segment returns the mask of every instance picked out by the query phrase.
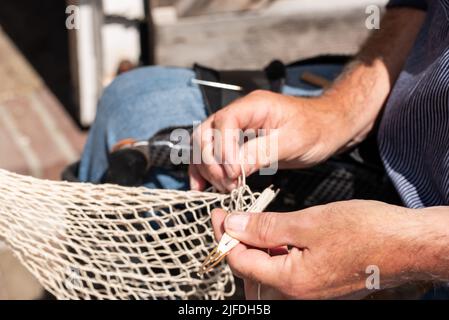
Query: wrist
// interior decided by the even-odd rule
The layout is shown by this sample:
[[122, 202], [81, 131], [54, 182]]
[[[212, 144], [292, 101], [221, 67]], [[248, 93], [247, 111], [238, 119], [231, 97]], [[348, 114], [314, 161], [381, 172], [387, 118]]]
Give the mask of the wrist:
[[372, 220], [367, 217], [369, 222], [366, 227], [367, 238], [368, 242], [367, 248], [371, 248], [367, 253], [367, 261], [378, 266], [380, 270], [381, 284], [382, 288], [396, 287], [411, 281], [418, 280], [422, 277], [416, 266], [417, 252], [420, 246], [415, 242], [421, 232], [422, 224], [420, 221], [420, 216], [413, 210], [406, 208], [387, 204], [383, 204], [374, 210], [378, 213], [374, 215]]
[[[449, 249], [449, 232], [446, 230], [449, 225], [449, 207], [432, 207], [434, 208], [418, 209], [401, 208], [398, 210], [392, 210], [395, 219], [384, 218], [381, 228], [386, 236], [381, 242], [385, 243], [387, 248], [378, 248], [382, 253], [385, 267], [384, 279], [394, 285], [399, 285], [407, 282], [418, 281], [449, 281], [449, 261], [448, 257]], [[393, 230], [390, 232], [384, 232], [387, 230]]]
[[348, 108], [346, 102], [336, 91], [330, 94], [326, 94], [320, 97], [316, 98], [316, 103], [323, 116], [319, 118], [322, 121], [321, 126], [323, 129], [322, 140], [326, 141], [326, 145], [330, 145], [333, 147], [332, 154], [346, 147], [352, 143], [356, 134], [354, 119], [351, 114], [352, 110]]
[[431, 207], [426, 209], [410, 210], [412, 215], [410, 219], [414, 220], [415, 227], [413, 233], [409, 235], [410, 241], [408, 245], [410, 254], [412, 258], [409, 265], [410, 272], [414, 280], [435, 281], [449, 281], [449, 261], [448, 257], [449, 249], [449, 233], [448, 229], [449, 223], [449, 207]]
[[363, 141], [372, 129], [386, 100], [391, 89], [388, 76], [388, 72], [384, 63], [381, 59], [374, 59], [370, 65], [366, 65], [363, 61], [355, 59], [352, 63], [348, 65], [346, 70], [340, 78], [323, 94], [322, 99], [332, 106], [335, 111], [340, 113], [345, 127], [340, 129], [345, 133], [346, 137], [345, 145], [350, 146], [355, 145]]

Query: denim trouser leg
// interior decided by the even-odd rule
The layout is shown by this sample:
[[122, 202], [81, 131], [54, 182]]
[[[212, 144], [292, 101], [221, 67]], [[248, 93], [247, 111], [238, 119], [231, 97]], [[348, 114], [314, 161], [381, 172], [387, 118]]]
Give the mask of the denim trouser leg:
[[[120, 140], [127, 138], [132, 138], [141, 140], [148, 139], [161, 129], [174, 126], [186, 126], [205, 119], [207, 115], [200, 90], [197, 85], [192, 84], [191, 80], [195, 75], [191, 69], [160, 67], [145, 67], [124, 74], [116, 78], [113, 82], [105, 91], [100, 101], [96, 118], [89, 135], [81, 161], [79, 172], [80, 181], [98, 183], [107, 168], [107, 155], [112, 146]], [[148, 178], [144, 186], [151, 188], [188, 189], [188, 182], [179, 178], [171, 176], [169, 172], [155, 170]], [[296, 87], [284, 86], [283, 90], [284, 94], [299, 96], [312, 96], [319, 95], [321, 91], [305, 85], [300, 89], [299, 76], [305, 67], [301, 66], [291, 70], [288, 75], [288, 83], [294, 83]], [[341, 66], [314, 66], [312, 71], [331, 79], [341, 71]], [[310, 71], [311, 67], [306, 67]]]
[[[194, 121], [201, 121], [207, 117], [200, 90], [196, 85], [192, 85], [190, 81], [194, 76], [193, 71], [188, 69], [159, 67], [146, 67], [129, 72], [117, 77], [105, 91], [100, 101], [96, 118], [89, 135], [81, 161], [79, 172], [80, 181], [98, 183], [107, 168], [107, 155], [112, 146], [122, 139], [129, 138], [144, 140], [149, 138], [160, 130], [172, 126], [183, 126], [192, 125]], [[159, 171], [152, 174], [145, 185], [151, 188], [187, 189], [187, 182], [171, 176], [168, 172]]]

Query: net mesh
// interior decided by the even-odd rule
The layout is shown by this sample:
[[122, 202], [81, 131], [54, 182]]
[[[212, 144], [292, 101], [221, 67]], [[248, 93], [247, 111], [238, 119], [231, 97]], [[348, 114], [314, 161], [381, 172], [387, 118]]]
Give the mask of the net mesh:
[[233, 294], [235, 288], [233, 276], [228, 266], [223, 263], [205, 275], [199, 277], [198, 272], [202, 262], [215, 245], [210, 218], [211, 209], [218, 207], [228, 210], [246, 210], [258, 196], [245, 185], [227, 195], [205, 192], [162, 190], [91, 184], [41, 180], [8, 172], [0, 169], [0, 235], [21, 261], [47, 290], [59, 299], [222, 299]]

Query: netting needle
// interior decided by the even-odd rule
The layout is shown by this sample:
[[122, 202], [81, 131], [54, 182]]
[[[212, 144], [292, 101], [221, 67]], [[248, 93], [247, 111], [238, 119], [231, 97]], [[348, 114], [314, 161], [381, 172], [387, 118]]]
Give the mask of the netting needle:
[[[224, 258], [240, 241], [232, 237], [226, 233], [224, 233], [217, 247], [212, 250], [203, 263], [200, 268], [199, 274], [202, 275], [208, 272], [222, 261]], [[270, 187], [263, 191], [253, 204], [247, 211], [257, 213], [263, 212], [269, 204], [273, 201], [277, 194], [279, 190], [275, 191]]]

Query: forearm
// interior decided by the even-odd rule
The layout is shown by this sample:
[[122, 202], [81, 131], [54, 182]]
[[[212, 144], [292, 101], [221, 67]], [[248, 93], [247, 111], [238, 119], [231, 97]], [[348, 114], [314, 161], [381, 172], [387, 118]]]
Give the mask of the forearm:
[[357, 143], [363, 140], [373, 127], [378, 116], [400, 72], [417, 36], [425, 17], [424, 11], [407, 8], [389, 9], [383, 19], [379, 30], [374, 31], [352, 63], [348, 66], [343, 74], [327, 92], [322, 97], [339, 110], [344, 128], [337, 128], [342, 135], [341, 139], [342, 147], [346, 147]]

